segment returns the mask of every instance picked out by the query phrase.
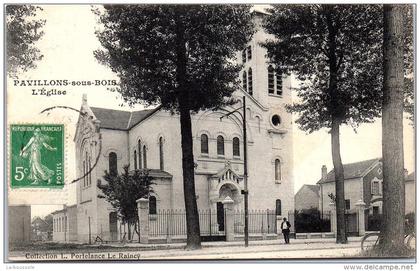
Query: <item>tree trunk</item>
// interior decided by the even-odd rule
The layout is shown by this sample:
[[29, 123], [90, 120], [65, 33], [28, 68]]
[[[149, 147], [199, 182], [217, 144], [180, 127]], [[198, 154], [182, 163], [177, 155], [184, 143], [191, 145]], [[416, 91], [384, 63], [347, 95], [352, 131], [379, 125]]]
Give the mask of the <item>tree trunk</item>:
[[403, 141], [403, 97], [404, 78], [403, 55], [403, 24], [404, 14], [402, 5], [384, 5], [384, 12], [383, 16], [384, 20], [384, 85], [382, 121], [382, 143], [383, 165], [383, 221], [381, 231], [381, 246], [385, 253], [394, 254], [398, 253], [404, 245], [404, 226], [405, 204], [404, 170]]
[[187, 227], [187, 249], [197, 249], [201, 248], [201, 243], [199, 221], [198, 210], [197, 206], [195, 189], [194, 170], [193, 148], [191, 124], [191, 119], [189, 110], [181, 110], [180, 114], [181, 130], [181, 136], [182, 140], [181, 144], [182, 150], [183, 186], [184, 184], [184, 198], [186, 211]]
[[330, 74], [329, 75], [329, 88], [328, 88], [330, 99], [329, 110], [331, 117], [331, 145], [332, 155], [335, 177], [335, 191], [336, 195], [335, 200], [336, 206], [337, 230], [336, 243], [347, 243], [345, 216], [345, 203], [344, 180], [344, 171], [341, 158], [340, 143], [340, 125], [345, 113], [344, 105], [340, 101], [340, 97], [337, 87], [338, 72], [337, 45], [336, 41], [338, 33], [338, 23], [339, 19], [337, 13], [335, 13], [333, 5], [323, 5], [327, 12], [326, 16], [328, 32], [328, 62]]
[[185, 29], [183, 23], [183, 19], [180, 14], [176, 22], [177, 28], [176, 30], [177, 34], [177, 69], [178, 95], [180, 118], [181, 139], [182, 157], [183, 180], [184, 198], [186, 213], [187, 239], [187, 244], [186, 249], [201, 249], [201, 242], [199, 220], [197, 204], [196, 200], [194, 168], [193, 147], [191, 122], [189, 94], [189, 90], [186, 82], [187, 70], [187, 56], [185, 36]]
[[334, 118], [332, 122], [331, 137], [332, 155], [335, 177], [336, 208], [337, 226], [337, 231], [336, 242], [341, 244], [347, 243], [346, 229], [345, 216], [345, 204], [344, 181], [344, 171], [342, 162], [341, 158], [340, 145], [340, 121]]

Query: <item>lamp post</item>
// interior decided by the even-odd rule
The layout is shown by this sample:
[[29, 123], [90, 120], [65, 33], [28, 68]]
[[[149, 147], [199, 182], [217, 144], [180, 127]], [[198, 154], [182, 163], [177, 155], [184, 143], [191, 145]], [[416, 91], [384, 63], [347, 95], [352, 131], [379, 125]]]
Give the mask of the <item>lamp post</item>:
[[[245, 221], [244, 230], [244, 235], [245, 247], [248, 247], [249, 237], [249, 231], [248, 227], [249, 225], [248, 220], [249, 222], [248, 211], [248, 178], [247, 155], [247, 140], [246, 117], [246, 100], [244, 95], [242, 101], [242, 107], [236, 109], [220, 117], [220, 120], [225, 117], [227, 117], [232, 114], [236, 112], [240, 115], [242, 119], [243, 133], [243, 138], [244, 160], [244, 188], [241, 192], [244, 196]], [[238, 110], [243, 109], [243, 113], [242, 113]]]

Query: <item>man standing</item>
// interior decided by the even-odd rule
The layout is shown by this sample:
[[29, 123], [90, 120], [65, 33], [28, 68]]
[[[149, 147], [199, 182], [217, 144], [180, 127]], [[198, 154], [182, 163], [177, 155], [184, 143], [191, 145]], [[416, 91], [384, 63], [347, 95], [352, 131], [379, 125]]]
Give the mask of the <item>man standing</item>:
[[284, 236], [285, 243], [288, 244], [290, 243], [290, 239], [289, 237], [291, 224], [289, 222], [285, 216], [281, 225], [282, 232]]

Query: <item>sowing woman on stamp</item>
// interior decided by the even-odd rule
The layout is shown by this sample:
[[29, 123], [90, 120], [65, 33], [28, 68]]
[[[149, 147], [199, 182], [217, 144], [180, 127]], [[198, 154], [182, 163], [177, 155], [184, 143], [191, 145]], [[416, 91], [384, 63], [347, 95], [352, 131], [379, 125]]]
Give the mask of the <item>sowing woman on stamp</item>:
[[29, 159], [29, 168], [30, 172], [28, 178], [29, 180], [33, 181], [32, 184], [37, 184], [41, 181], [48, 181], [49, 185], [51, 182], [51, 178], [54, 174], [54, 171], [42, 164], [41, 156], [41, 152], [42, 146], [51, 151], [55, 151], [58, 149], [47, 144], [47, 142], [51, 140], [51, 137], [42, 134], [38, 127], [34, 132], [34, 134], [25, 147], [21, 150], [20, 155], [21, 157]]

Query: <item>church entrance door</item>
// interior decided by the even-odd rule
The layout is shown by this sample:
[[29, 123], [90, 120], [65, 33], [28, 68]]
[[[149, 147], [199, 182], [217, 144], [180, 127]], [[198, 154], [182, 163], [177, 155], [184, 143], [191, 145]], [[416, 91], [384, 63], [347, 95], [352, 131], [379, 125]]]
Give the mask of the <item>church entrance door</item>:
[[224, 231], [225, 226], [224, 207], [222, 202], [217, 202], [217, 222], [219, 226], [218, 225], [218, 230], [220, 231]]

